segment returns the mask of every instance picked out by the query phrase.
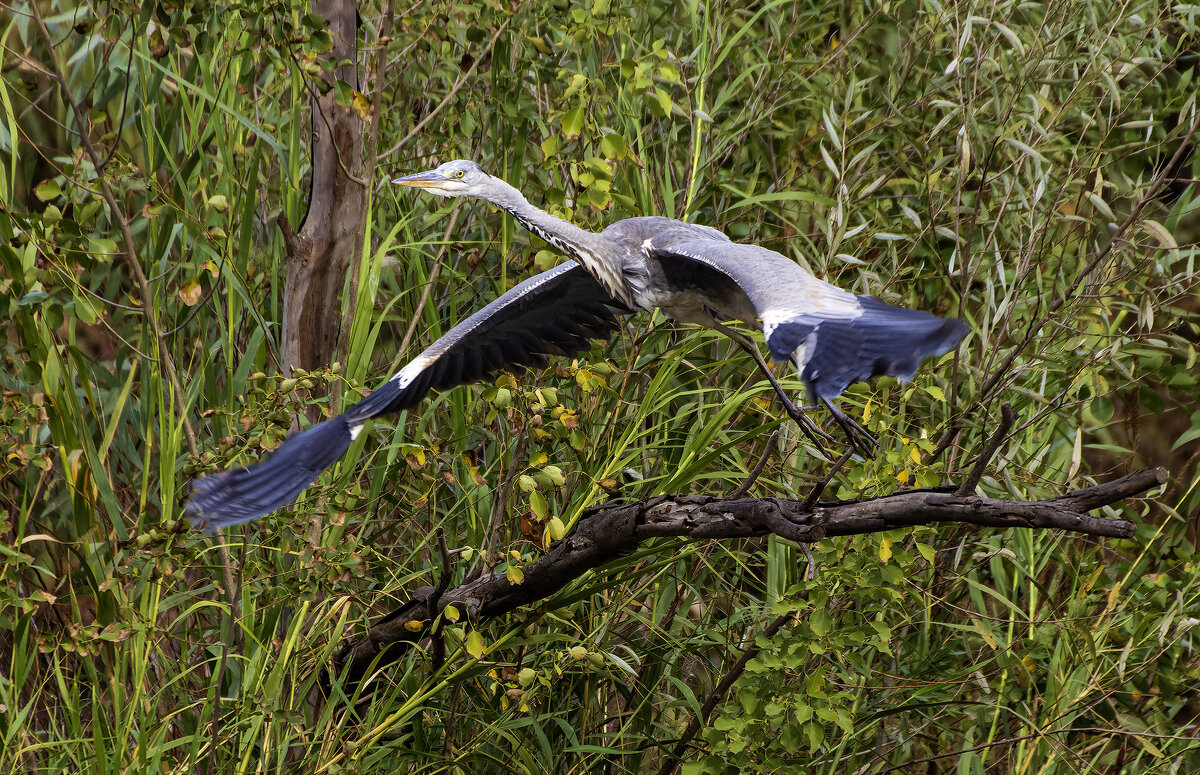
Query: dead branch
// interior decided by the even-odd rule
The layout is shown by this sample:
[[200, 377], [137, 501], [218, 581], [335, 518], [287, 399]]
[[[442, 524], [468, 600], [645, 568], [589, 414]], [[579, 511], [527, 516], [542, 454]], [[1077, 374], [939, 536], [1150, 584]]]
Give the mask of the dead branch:
[[412, 600], [380, 621], [362, 638], [344, 647], [333, 668], [354, 685], [371, 670], [399, 658], [412, 644], [428, 635], [428, 624], [449, 605], [455, 605], [474, 619], [494, 617], [549, 597], [584, 573], [633, 552], [646, 538], [675, 536], [694, 540], [744, 538], [774, 534], [803, 544], [835, 536], [873, 533], [908, 527], [949, 522], [999, 528], [1058, 529], [1096, 537], [1131, 538], [1136, 526], [1127, 520], [1090, 516], [1084, 512], [1121, 501], [1167, 482], [1167, 471], [1158, 467], [1043, 501], [1012, 501], [957, 494], [952, 488], [909, 490], [866, 500], [817, 502], [808, 507], [803, 501], [769, 498], [725, 498], [698, 495], [660, 496], [636, 503], [599, 507], [583, 515], [572, 534], [553, 545], [545, 555], [523, 569], [524, 582], [515, 585], [502, 574], [486, 573], [453, 589], [419, 588]]

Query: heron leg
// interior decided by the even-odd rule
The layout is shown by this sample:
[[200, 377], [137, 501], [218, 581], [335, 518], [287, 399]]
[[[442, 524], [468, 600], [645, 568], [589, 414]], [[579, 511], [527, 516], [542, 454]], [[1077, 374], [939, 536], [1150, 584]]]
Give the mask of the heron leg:
[[821, 403], [830, 411], [836, 421], [846, 433], [852, 447], [865, 457], [873, 458], [879, 445], [877, 439], [848, 415], [841, 410], [829, 400], [820, 397]]
[[832, 436], [819, 428], [803, 414], [806, 409], [815, 409], [820, 407], [797, 407], [788, 396], [762, 357], [754, 343], [740, 333], [713, 319], [710, 324], [714, 329], [719, 330], [740, 346], [753, 357], [759, 369], [771, 385], [781, 400], [786, 413], [798, 424], [801, 430], [814, 445], [826, 458], [829, 454], [821, 439], [832, 443], [836, 440]]

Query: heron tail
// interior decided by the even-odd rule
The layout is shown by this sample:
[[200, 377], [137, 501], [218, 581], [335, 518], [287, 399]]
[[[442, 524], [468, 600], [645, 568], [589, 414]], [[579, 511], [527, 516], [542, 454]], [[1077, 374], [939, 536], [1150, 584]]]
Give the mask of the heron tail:
[[291, 502], [316, 479], [319, 474], [339, 459], [349, 448], [353, 439], [352, 426], [344, 414], [315, 425], [303, 432], [289, 437], [263, 460], [252, 466], [220, 472], [194, 480], [192, 497], [184, 509], [195, 525], [209, 532], [251, 520], [276, 510]]
[[789, 360], [795, 353], [801, 367], [801, 378], [815, 391], [817, 399], [831, 399], [841, 394], [850, 384], [881, 375], [890, 375], [902, 381], [911, 380], [923, 359], [938, 356], [954, 348], [969, 329], [960, 319], [941, 318], [925, 312], [891, 306], [872, 296], [858, 296], [861, 312], [857, 317], [817, 319], [802, 315], [793, 320], [779, 323], [771, 333], [768, 342], [772, 357], [779, 361]]

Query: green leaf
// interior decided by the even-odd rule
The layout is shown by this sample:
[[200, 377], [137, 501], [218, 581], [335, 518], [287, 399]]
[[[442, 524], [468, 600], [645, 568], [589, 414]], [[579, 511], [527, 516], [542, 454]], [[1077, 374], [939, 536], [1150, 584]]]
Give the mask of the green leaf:
[[809, 624], [814, 633], [820, 638], [828, 634], [832, 628], [832, 619], [828, 611], [822, 608], [818, 608], [811, 613], [809, 619]]
[[89, 238], [89, 250], [95, 260], [108, 260], [119, 251], [116, 242], [112, 239], [106, 238]]
[[59, 197], [62, 192], [60, 185], [55, 179], [47, 179], [38, 184], [35, 189], [36, 196], [43, 201], [47, 201]]
[[584, 107], [580, 105], [567, 112], [563, 117], [561, 121], [561, 130], [564, 137], [571, 140], [579, 135], [584, 124], [585, 116]]
[[540, 492], [536, 490], [530, 493], [530, 506], [533, 513], [539, 521], [544, 520], [549, 516], [549, 507], [545, 498]]
[[562, 540], [565, 535], [565, 526], [561, 519], [557, 516], [551, 518], [547, 523], [546, 530], [552, 541]]
[[670, 115], [674, 104], [669, 94], [664, 90], [660, 88], [656, 88], [653, 96], [649, 98], [648, 106], [651, 114], [657, 118], [665, 118]]
[[90, 299], [84, 294], [78, 293], [74, 293], [74, 301], [75, 315], [80, 322], [90, 325], [95, 323], [98, 319], [98, 314]]
[[61, 372], [61, 363], [59, 359], [56, 347], [49, 347], [46, 351], [45, 361], [42, 370], [42, 378], [43, 386], [47, 395], [53, 397], [57, 396], [59, 392], [59, 384]]
[[1101, 423], [1106, 423], [1114, 416], [1114, 407], [1111, 400], [1105, 396], [1098, 396], [1088, 403], [1088, 407], [1096, 420]]
[[570, 432], [568, 439], [570, 446], [577, 451], [582, 452], [587, 448], [588, 444], [586, 435], [578, 427]]
[[1178, 437], [1171, 449], [1172, 452], [1193, 441], [1200, 438], [1200, 419], [1194, 413], [1193, 418], [1193, 426]]
[[308, 42], [307, 49], [313, 52], [322, 53], [330, 51], [333, 47], [333, 43], [331, 35], [326, 30], [320, 30], [312, 34]]
[[515, 585], [518, 585], [524, 582], [524, 575], [521, 568], [513, 564], [509, 564], [506, 569], [506, 577], [509, 582]]
[[624, 138], [620, 135], [616, 134], [610, 134], [603, 137], [600, 145], [603, 155], [608, 158], [624, 159], [628, 154], [628, 148]]
[[354, 95], [354, 88], [348, 83], [340, 79], [335, 82], [335, 101], [340, 107], [349, 108], [352, 106]]
[[1159, 392], [1153, 388], [1148, 386], [1142, 386], [1139, 390], [1138, 396], [1140, 405], [1153, 414], [1158, 415], [1162, 414], [1165, 409], [1165, 403]]
[[810, 722], [805, 725], [809, 740], [810, 752], [816, 752], [820, 747], [824, 740], [825, 734], [822, 726], [814, 722]]

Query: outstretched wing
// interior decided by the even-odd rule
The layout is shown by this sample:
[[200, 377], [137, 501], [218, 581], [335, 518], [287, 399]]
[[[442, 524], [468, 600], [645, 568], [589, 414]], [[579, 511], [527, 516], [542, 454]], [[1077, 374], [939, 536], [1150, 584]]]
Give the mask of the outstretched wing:
[[667, 286], [676, 291], [694, 290], [713, 302], [714, 311], [745, 319], [745, 310], [752, 309], [760, 320], [773, 359], [780, 361], [796, 358], [803, 379], [815, 392], [817, 398], [830, 399], [842, 393], [850, 384], [884, 374], [909, 381], [924, 358], [940, 355], [956, 347], [968, 328], [958, 319], [940, 318], [925, 312], [895, 307], [870, 296], [852, 294], [815, 277], [791, 260], [767, 248], [709, 240], [661, 244], [652, 239], [646, 250], [648, 257], [658, 263]]
[[500, 370], [545, 365], [547, 355], [572, 355], [590, 347], [589, 339], [605, 339], [619, 327], [617, 316], [631, 311], [613, 299], [580, 265], [570, 261], [519, 284], [451, 329], [374, 392], [339, 415], [292, 436], [255, 466], [216, 473], [196, 480], [186, 510], [198, 525], [210, 530], [255, 519], [291, 503], [323, 471], [343, 455], [368, 419], [414, 406], [432, 389], [443, 390], [479, 380]]
[[503, 369], [522, 369], [529, 366], [545, 367], [547, 355], [571, 355], [590, 348], [589, 339], [605, 339], [620, 326], [616, 317], [632, 311], [611, 297], [580, 265], [572, 260], [519, 284], [457, 325], [389, 379], [387, 383], [344, 413], [352, 425], [361, 425], [366, 419], [415, 406], [430, 389], [442, 390], [474, 382]]

